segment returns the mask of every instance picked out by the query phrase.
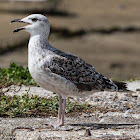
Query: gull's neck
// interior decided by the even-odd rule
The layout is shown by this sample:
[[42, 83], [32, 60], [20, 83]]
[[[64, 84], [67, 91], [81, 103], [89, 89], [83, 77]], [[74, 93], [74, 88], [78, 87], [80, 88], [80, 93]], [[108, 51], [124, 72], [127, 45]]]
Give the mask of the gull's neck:
[[31, 56], [36, 57], [33, 55], [38, 55], [39, 58], [40, 56], [41, 55], [47, 56], [46, 55], [54, 53], [55, 51], [59, 51], [58, 50], [49, 44], [48, 39], [48, 35], [41, 33], [39, 34], [31, 34], [28, 46], [28, 53], [29, 57]]
[[38, 34], [36, 34], [32, 35], [31, 33], [31, 35], [29, 43], [30, 43], [30, 42], [34, 44], [34, 45], [37, 44], [39, 45], [44, 44], [48, 45], [49, 44], [48, 41], [48, 36], [42, 33]]
[[[35, 35], [31, 35], [30, 38], [28, 46], [28, 63], [29, 71], [32, 72], [33, 70], [33, 68], [38, 67], [36, 66], [42, 65], [43, 62], [42, 61], [39, 63], [38, 63], [40, 59], [41, 61], [43, 57], [44, 58], [48, 55], [50, 51], [49, 50], [50, 44], [49, 46], [48, 38], [41, 34], [37, 34]], [[37, 64], [39, 65], [36, 65]]]

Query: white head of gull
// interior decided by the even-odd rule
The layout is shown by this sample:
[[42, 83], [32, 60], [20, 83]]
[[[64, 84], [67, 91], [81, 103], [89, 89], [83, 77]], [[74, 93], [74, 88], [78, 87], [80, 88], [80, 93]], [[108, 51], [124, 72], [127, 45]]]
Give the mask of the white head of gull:
[[64, 117], [66, 105], [66, 97], [73, 96], [87, 96], [94, 93], [94, 92], [105, 91], [103, 90], [111, 91], [126, 90], [126, 84], [121, 82], [117, 82], [115, 83], [96, 71], [94, 67], [90, 65], [80, 58], [74, 55], [69, 53], [65, 53], [57, 49], [50, 45], [48, 41], [48, 37], [50, 32], [50, 25], [48, 19], [44, 16], [40, 14], [33, 14], [21, 19], [15, 19], [10, 22], [23, 22], [28, 24], [28, 25], [17, 29], [12, 32], [18, 32], [22, 30], [23, 30], [30, 33], [30, 38], [28, 46], [28, 64], [29, 70], [31, 75], [38, 85], [39, 85], [45, 89], [49, 90], [58, 94], [59, 100], [58, 120], [54, 123], [50, 125], [56, 127], [64, 125]]

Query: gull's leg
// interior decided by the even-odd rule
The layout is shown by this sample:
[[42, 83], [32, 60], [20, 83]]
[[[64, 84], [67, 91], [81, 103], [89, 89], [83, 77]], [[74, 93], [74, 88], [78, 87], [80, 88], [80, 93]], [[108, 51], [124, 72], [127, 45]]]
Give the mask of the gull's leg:
[[64, 119], [66, 106], [66, 99], [63, 99], [62, 107], [62, 111], [61, 122], [63, 126], [64, 124]]
[[60, 95], [58, 96], [59, 104], [58, 115], [58, 119], [56, 123], [59, 123], [61, 119], [62, 115], [62, 96]]
[[66, 99], [62, 99], [62, 96], [59, 95], [59, 107], [58, 114], [58, 118], [57, 122], [52, 126], [56, 127], [64, 125], [64, 118], [66, 106]]
[[64, 125], [64, 118], [66, 106], [66, 99], [62, 99], [62, 97], [60, 94], [58, 97], [59, 101], [59, 105], [58, 116], [58, 120], [55, 122], [51, 124], [47, 124], [50, 125], [56, 128], [60, 126]]

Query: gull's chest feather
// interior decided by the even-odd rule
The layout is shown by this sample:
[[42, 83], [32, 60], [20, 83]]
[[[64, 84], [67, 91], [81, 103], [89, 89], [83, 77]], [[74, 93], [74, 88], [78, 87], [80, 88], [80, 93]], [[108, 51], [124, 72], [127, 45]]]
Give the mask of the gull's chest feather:
[[54, 91], [52, 92], [62, 93], [61, 88], [64, 91], [65, 88], [68, 83], [68, 81], [64, 78], [58, 75], [53, 73], [48, 67], [50, 64], [51, 66], [52, 61], [51, 61], [54, 56], [60, 57], [50, 50], [44, 49], [37, 45], [40, 45], [36, 43], [29, 43], [28, 58], [28, 65], [30, 73], [33, 78], [36, 82], [37, 84], [46, 89], [49, 90]]

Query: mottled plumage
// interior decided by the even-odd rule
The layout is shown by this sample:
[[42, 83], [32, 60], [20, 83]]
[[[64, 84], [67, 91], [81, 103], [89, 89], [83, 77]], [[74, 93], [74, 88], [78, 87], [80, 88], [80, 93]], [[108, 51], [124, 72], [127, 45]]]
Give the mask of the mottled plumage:
[[96, 71], [95, 68], [85, 62], [85, 61], [78, 57], [69, 53], [65, 53], [57, 49], [50, 45], [48, 41], [48, 37], [50, 32], [50, 25], [48, 20], [45, 16], [38, 14], [34, 14], [29, 16], [22, 19], [16, 19], [10, 22], [21, 22], [28, 23], [28, 25], [17, 29], [13, 31], [15, 32], [19, 32], [20, 30], [24, 30], [30, 33], [31, 36], [29, 41], [28, 50], [28, 65], [30, 73], [34, 80], [42, 87], [46, 89], [57, 93], [59, 98], [59, 102], [58, 121], [52, 124], [53, 126], [57, 127], [63, 125], [64, 125], [64, 117], [66, 105], [66, 97], [71, 96], [88, 96], [89, 94], [93, 94], [94, 92], [106, 90], [111, 91], [118, 91], [119, 89], [123, 90], [126, 89], [126, 85], [123, 83], [116, 83], [116, 84]]
[[116, 85], [110, 80], [102, 75], [100, 73], [96, 72], [95, 68], [85, 62], [85, 61], [78, 57], [74, 55], [66, 53], [61, 52], [56, 50], [55, 53], [61, 57], [54, 56], [50, 61], [51, 61], [47, 67], [54, 73], [59, 75], [69, 80], [76, 85], [80, 92], [84, 91], [99, 90], [103, 91], [104, 90], [109, 90], [114, 91], [118, 89]]

